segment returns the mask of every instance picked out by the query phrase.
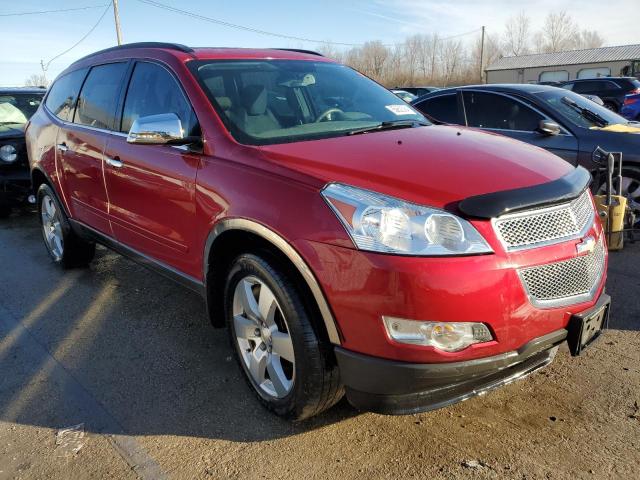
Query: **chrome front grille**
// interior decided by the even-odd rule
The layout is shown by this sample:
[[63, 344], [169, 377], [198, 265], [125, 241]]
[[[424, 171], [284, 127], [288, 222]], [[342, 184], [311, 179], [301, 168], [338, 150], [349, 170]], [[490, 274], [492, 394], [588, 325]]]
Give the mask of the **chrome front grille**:
[[603, 236], [601, 236], [593, 251], [588, 254], [573, 258], [568, 260], [520, 269], [518, 273], [531, 302], [534, 306], [546, 308], [563, 306], [591, 300], [597, 289], [604, 272], [606, 252]]
[[527, 249], [557, 243], [581, 236], [588, 230], [594, 218], [594, 210], [589, 191], [587, 190], [577, 198], [572, 201], [558, 205], [511, 214], [504, 215], [493, 220], [496, 234], [508, 251]]

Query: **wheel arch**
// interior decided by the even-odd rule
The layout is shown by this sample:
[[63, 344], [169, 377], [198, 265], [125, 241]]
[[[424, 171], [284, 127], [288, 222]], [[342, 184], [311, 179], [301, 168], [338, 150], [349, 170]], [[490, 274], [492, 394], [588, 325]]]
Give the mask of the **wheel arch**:
[[214, 326], [224, 326], [223, 298], [223, 286], [228, 268], [237, 254], [246, 253], [246, 249], [255, 249], [269, 253], [279, 261], [284, 262], [289, 271], [297, 276], [306, 291], [314, 301], [311, 307], [315, 307], [318, 318], [322, 320], [323, 332], [330, 343], [338, 345], [341, 343], [337, 324], [319, 283], [308, 265], [297, 251], [282, 237], [272, 230], [257, 222], [240, 218], [223, 219], [217, 223], [208, 236], [205, 247], [203, 266], [205, 277], [205, 284], [208, 314]]

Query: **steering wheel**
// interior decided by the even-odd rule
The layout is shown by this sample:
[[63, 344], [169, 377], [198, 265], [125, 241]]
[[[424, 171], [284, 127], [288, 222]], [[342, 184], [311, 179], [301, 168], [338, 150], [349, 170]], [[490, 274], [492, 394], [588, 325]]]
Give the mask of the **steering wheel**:
[[319, 115], [315, 121], [315, 123], [318, 123], [326, 120], [330, 120], [330, 116], [334, 113], [338, 113], [345, 114], [343, 113], [345, 112], [338, 108], [329, 108], [320, 115]]

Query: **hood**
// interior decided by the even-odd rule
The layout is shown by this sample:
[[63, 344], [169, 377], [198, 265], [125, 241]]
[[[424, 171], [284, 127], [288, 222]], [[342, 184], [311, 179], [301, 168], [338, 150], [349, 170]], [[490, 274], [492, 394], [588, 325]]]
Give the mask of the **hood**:
[[268, 160], [313, 176], [324, 182], [339, 182], [361, 187], [417, 203], [441, 208], [471, 196], [541, 184], [554, 180], [570, 172], [574, 167], [547, 151], [503, 136], [452, 126], [427, 126], [319, 140], [259, 147]]
[[0, 125], [0, 138], [4, 139], [5, 138], [24, 137], [24, 130], [25, 124], [10, 124]]

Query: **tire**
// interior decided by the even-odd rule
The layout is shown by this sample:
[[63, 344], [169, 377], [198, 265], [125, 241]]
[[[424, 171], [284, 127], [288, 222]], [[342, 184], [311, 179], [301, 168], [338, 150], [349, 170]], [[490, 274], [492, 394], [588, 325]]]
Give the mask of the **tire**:
[[603, 106], [608, 109], [616, 113], [618, 113], [619, 110], [617, 105], [615, 103], [611, 102], [604, 102]]
[[95, 243], [87, 241], [77, 235], [72, 229], [67, 217], [54, 192], [48, 185], [44, 184], [38, 189], [37, 200], [38, 216], [40, 220], [41, 230], [46, 248], [52, 260], [66, 269], [85, 266], [89, 264], [95, 255]]
[[[265, 255], [261, 256], [246, 253], [237, 257], [231, 265], [226, 282], [224, 295], [225, 315], [231, 344], [238, 362], [246, 380], [262, 404], [270, 411], [289, 420], [299, 421], [313, 416], [331, 407], [342, 398], [344, 391], [339, 379], [339, 371], [330, 349], [323, 345], [313, 327], [311, 316], [291, 278], [278, 266], [278, 262]], [[283, 346], [287, 335], [292, 343], [287, 348]], [[294, 358], [286, 359], [292, 354]]]

